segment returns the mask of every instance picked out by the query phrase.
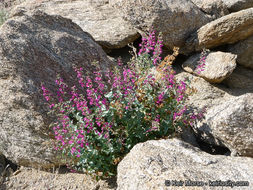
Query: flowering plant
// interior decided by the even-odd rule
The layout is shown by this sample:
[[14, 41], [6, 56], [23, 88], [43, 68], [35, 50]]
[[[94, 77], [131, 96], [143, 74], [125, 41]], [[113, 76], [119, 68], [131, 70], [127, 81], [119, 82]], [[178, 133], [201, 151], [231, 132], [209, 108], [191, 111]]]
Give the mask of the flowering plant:
[[210, 50], [206, 49], [203, 49], [200, 56], [200, 59], [197, 63], [196, 71], [199, 76], [203, 70], [204, 72], [205, 68], [206, 64], [205, 65], [207, 57], [207, 56]]
[[[166, 138], [176, 132], [178, 126], [186, 126], [199, 117], [194, 114], [185, 114], [187, 109], [184, 103], [188, 96], [188, 81], [176, 81], [174, 75], [171, 64], [178, 52], [177, 48], [172, 56], [168, 56], [166, 60], [161, 60], [162, 46], [161, 34], [156, 40], [155, 31], [151, 31], [148, 36], [142, 38], [139, 51], [133, 59], [127, 65], [123, 65], [119, 59], [117, 67], [104, 73], [97, 68], [93, 73], [94, 77], [86, 73], [83, 68], [75, 68], [80, 85], [87, 93], [81, 94], [75, 86], [70, 89], [58, 75], [56, 82], [59, 87], [57, 92], [58, 104], [52, 102], [53, 95], [42, 85], [43, 94], [45, 98], [50, 104], [52, 111], [57, 117], [57, 122], [52, 124], [56, 141], [56, 148], [66, 156], [73, 158], [73, 165], [75, 169], [82, 170], [94, 175], [98, 178], [108, 176], [116, 176], [117, 165], [133, 146], [140, 142], [142, 142], [152, 139]], [[72, 96], [67, 100], [68, 95]]]

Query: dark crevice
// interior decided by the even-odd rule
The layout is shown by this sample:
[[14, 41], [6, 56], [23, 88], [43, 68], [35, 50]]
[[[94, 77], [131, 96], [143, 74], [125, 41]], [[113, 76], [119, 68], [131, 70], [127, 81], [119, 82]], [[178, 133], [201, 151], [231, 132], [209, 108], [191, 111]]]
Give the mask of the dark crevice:
[[[110, 51], [107, 55], [115, 59], [116, 60], [120, 57], [121, 57], [123, 64], [129, 62], [133, 56], [133, 49], [131, 47], [127, 46], [124, 47], [119, 49], [114, 49]], [[137, 55], [140, 48], [139, 45], [142, 41], [142, 37], [140, 37], [137, 39], [131, 44], [129, 45], [135, 48]], [[165, 47], [163, 47], [161, 56], [162, 60], [168, 55], [171, 55], [173, 52]]]
[[[124, 64], [130, 61], [132, 57], [132, 55], [134, 53], [130, 53], [134, 51], [133, 50], [131, 47], [127, 46], [125, 46], [125, 47], [117, 49], [114, 49], [112, 50], [108, 53], [106, 54], [111, 57], [112, 57], [116, 60], [120, 57], [121, 57], [123, 64]], [[136, 53], [138, 53], [139, 45], [141, 42], [141, 37], [139, 37], [139, 38], [135, 40], [132, 44], [129, 45], [132, 46], [135, 48], [136, 48]]]
[[[7, 159], [6, 158], [4, 155], [0, 155], [4, 159], [0, 164], [3, 167], [1, 171], [0, 169], [0, 190], [6, 190], [5, 180], [6, 182], [10, 176], [16, 171], [17, 171], [19, 167], [15, 164], [9, 160]], [[1, 158], [0, 160], [1, 162]]]
[[118, 60], [119, 56], [124, 64], [130, 61], [132, 56], [130, 53], [130, 51], [132, 51], [130, 47], [126, 46], [126, 47], [118, 49], [115, 49], [113, 50], [109, 53], [107, 55], [115, 59], [116, 60]]
[[6, 165], [6, 169], [10, 168], [13, 172], [18, 171], [16, 170], [20, 167], [14, 163], [6, 158], [5, 159]]
[[184, 56], [186, 55], [179, 54], [176, 58], [176, 59], [173, 64], [172, 67], [174, 71], [176, 71], [177, 74], [180, 73], [184, 71], [182, 68], [182, 64], [190, 57], [188, 56]]
[[231, 155], [231, 151], [226, 147], [218, 146], [209, 144], [198, 138], [197, 139], [197, 143], [199, 144], [199, 148], [203, 151], [210, 154], [215, 155], [224, 155], [229, 156]]

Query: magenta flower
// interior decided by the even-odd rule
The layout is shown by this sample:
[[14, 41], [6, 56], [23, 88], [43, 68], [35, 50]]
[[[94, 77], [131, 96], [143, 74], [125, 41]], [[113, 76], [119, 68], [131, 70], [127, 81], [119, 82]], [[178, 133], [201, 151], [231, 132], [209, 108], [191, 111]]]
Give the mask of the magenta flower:
[[73, 144], [73, 141], [69, 141], [69, 144]]

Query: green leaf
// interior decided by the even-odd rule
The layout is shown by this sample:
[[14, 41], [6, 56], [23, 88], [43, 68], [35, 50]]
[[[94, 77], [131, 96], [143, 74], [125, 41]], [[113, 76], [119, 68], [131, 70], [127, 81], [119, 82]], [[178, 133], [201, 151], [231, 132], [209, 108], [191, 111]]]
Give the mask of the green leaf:
[[111, 91], [105, 95], [104, 96], [109, 99], [111, 99], [113, 96], [113, 92]]

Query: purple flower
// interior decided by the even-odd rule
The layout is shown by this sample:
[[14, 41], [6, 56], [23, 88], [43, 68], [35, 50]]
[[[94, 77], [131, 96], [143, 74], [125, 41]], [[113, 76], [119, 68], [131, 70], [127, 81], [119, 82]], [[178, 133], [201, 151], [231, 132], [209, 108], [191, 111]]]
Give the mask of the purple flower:
[[69, 141], [69, 144], [73, 144], [73, 141]]

